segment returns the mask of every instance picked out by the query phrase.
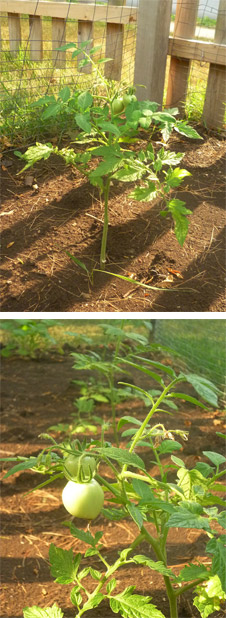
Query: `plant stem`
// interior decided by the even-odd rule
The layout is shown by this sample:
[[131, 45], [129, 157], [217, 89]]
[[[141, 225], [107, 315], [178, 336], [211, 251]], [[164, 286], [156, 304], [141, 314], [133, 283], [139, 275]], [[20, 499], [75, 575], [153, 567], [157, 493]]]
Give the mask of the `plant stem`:
[[101, 246], [100, 263], [100, 269], [105, 271], [106, 257], [107, 235], [108, 233], [108, 202], [110, 183], [110, 178], [108, 177], [104, 186], [104, 191], [103, 189], [104, 197], [104, 225], [103, 229]]
[[[170, 618], [178, 618], [177, 599], [176, 591], [174, 590], [169, 577], [164, 575], [164, 579], [170, 608]], [[159, 543], [159, 540], [154, 538], [143, 526], [141, 530], [145, 536], [146, 539], [155, 551], [157, 557], [163, 562], [165, 566], [167, 566], [164, 553], [164, 549], [163, 552]]]

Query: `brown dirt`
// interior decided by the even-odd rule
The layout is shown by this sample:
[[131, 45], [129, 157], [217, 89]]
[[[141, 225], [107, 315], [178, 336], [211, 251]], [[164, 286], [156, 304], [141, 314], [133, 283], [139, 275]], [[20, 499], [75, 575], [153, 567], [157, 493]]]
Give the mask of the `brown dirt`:
[[[64, 586], [54, 583], [49, 571], [48, 558], [48, 549], [51, 542], [65, 549], [84, 552], [85, 547], [81, 542], [72, 539], [68, 529], [61, 525], [68, 518], [61, 503], [61, 492], [64, 482], [60, 481], [28, 495], [23, 495], [42, 480], [39, 474], [23, 472], [2, 481], [2, 529], [1, 533], [2, 557], [2, 595], [1, 618], [21, 618], [24, 606], [39, 605], [43, 607], [50, 606], [56, 601], [65, 613], [65, 618], [71, 618], [74, 614], [70, 600], [70, 586]], [[43, 448], [43, 441], [37, 436], [52, 424], [70, 421], [70, 413], [74, 411], [73, 400], [76, 395], [76, 387], [71, 382], [76, 376], [71, 357], [54, 356], [38, 361], [14, 359], [4, 359], [2, 365], [3, 374], [2, 387], [2, 441], [1, 456], [25, 455], [36, 454]], [[158, 415], [156, 422], [164, 422], [165, 426], [189, 430], [190, 434], [189, 441], [184, 445], [182, 458], [190, 468], [201, 458], [203, 450], [213, 449], [223, 452], [222, 441], [216, 435], [216, 430], [225, 432], [225, 421], [220, 411], [202, 411], [187, 404], [181, 404], [181, 409], [176, 418]], [[203, 531], [176, 529], [170, 533], [168, 554], [169, 564], [177, 572], [181, 567], [194, 559], [209, 565], [209, 558], [204, 554], [205, 536]], [[168, 617], [168, 607], [162, 577], [153, 572], [133, 566], [118, 573], [118, 590], [136, 582], [138, 593], [150, 595], [157, 606]], [[118, 552], [135, 538], [135, 524], [126, 519], [119, 522], [108, 522], [101, 514], [92, 524], [91, 531], [103, 530], [104, 551], [110, 562], [114, 560]], [[180, 618], [195, 618], [200, 615], [192, 606], [192, 595], [188, 592], [180, 603]], [[97, 609], [84, 615], [94, 618], [113, 618], [114, 614], [102, 603]], [[123, 413], [132, 413], [141, 418], [145, 413], [139, 401], [123, 405]], [[135, 371], [134, 377], [136, 385], [145, 386], [146, 376]], [[96, 413], [107, 419], [110, 413], [105, 403], [97, 408]], [[74, 524], [87, 529], [84, 521], [74, 519]], [[225, 611], [214, 613], [211, 618], [223, 618]], [[138, 553], [151, 552], [145, 544]], [[99, 568], [94, 559], [93, 566]], [[6, 463], [2, 467], [6, 472]]]
[[163, 219], [159, 215], [160, 203], [139, 203], [128, 198], [131, 188], [123, 182], [112, 186], [109, 207], [110, 218], [107, 271], [132, 277], [161, 289], [161, 291], [148, 290], [103, 273], [95, 273], [93, 286], [88, 282], [85, 272], [72, 262], [65, 252], [68, 251], [85, 263], [89, 269], [98, 268], [102, 228], [103, 210], [96, 191], [77, 171], [65, 166], [59, 158], [53, 157], [46, 162], [37, 164], [33, 171], [28, 170], [28, 175], [33, 175], [37, 190], [25, 185], [26, 175], [16, 176], [22, 166], [20, 160], [7, 150], [2, 159], [2, 282], [2, 310], [6, 312], [13, 311], [98, 311], [171, 311], [224, 311], [225, 244], [224, 237], [224, 210], [225, 206], [224, 159], [226, 144], [222, 139], [203, 134], [205, 140], [190, 140], [174, 135], [169, 142], [171, 150], [186, 152], [182, 163], [192, 174], [177, 192], [177, 196], [185, 202], [192, 213], [188, 236], [182, 249], [178, 243], [173, 232], [171, 219]]

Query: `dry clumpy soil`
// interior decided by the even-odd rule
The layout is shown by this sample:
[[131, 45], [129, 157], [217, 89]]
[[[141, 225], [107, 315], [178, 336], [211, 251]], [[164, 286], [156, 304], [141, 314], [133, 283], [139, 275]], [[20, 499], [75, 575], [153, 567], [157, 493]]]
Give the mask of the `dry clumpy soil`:
[[[36, 605], [47, 607], [56, 602], [62, 609], [66, 618], [71, 618], [76, 613], [70, 602], [71, 585], [65, 586], [54, 583], [50, 573], [48, 561], [48, 549], [51, 542], [62, 548], [84, 553], [86, 548], [83, 543], [71, 537], [68, 529], [61, 524], [68, 518], [61, 502], [63, 479], [34, 493], [25, 494], [42, 480], [40, 475], [25, 471], [2, 481], [2, 514], [1, 539], [2, 551], [1, 618], [22, 618], [23, 607]], [[38, 454], [43, 446], [43, 440], [37, 437], [52, 424], [71, 421], [70, 414], [74, 411], [73, 400], [78, 394], [71, 380], [75, 378], [71, 357], [54, 355], [43, 360], [37, 361], [16, 358], [4, 359], [2, 365], [3, 376], [2, 385], [2, 438], [1, 457], [18, 455], [23, 456]], [[206, 411], [182, 403], [176, 418], [158, 415], [155, 422], [163, 422], [167, 428], [178, 428], [190, 431], [189, 440], [184, 444], [181, 456], [190, 468], [201, 458], [203, 450], [217, 450], [224, 453], [221, 439], [216, 436], [216, 431], [225, 431], [225, 420], [220, 410]], [[204, 552], [206, 538], [203, 531], [176, 529], [169, 534], [168, 563], [176, 573], [186, 564], [194, 560], [208, 565], [211, 559]], [[169, 611], [162, 577], [156, 572], [133, 565], [117, 573], [118, 590], [122, 591], [127, 585], [136, 584], [136, 593], [152, 596], [152, 602], [169, 618]], [[91, 532], [103, 531], [104, 556], [112, 563], [120, 551], [128, 546], [136, 536], [135, 524], [126, 519], [112, 523], [101, 515], [91, 525]], [[180, 602], [179, 611], [180, 618], [198, 618], [199, 613], [192, 605], [192, 595], [189, 591]], [[117, 414], [132, 414], [143, 419], [145, 411], [140, 402], [123, 404], [123, 411], [119, 406]], [[114, 614], [104, 602], [97, 608], [85, 614], [85, 618], [113, 618]], [[109, 410], [107, 404], [102, 404], [94, 412], [109, 420]], [[145, 387], [147, 377], [135, 371], [133, 378], [136, 384]], [[87, 524], [82, 520], [74, 519], [75, 526], [87, 529]], [[225, 612], [224, 608], [219, 612], [214, 613], [211, 618], [224, 618]], [[152, 557], [149, 548], [144, 544], [138, 553], [147, 553]], [[100, 568], [98, 562], [93, 558], [92, 567]], [[158, 471], [150, 467], [151, 474], [155, 475]], [[87, 375], [79, 373], [79, 380]], [[106, 439], [113, 440], [110, 432]], [[100, 473], [108, 475], [104, 469]], [[8, 468], [4, 463], [3, 470]]]
[[[112, 273], [129, 276], [138, 281], [157, 287], [160, 291], [145, 289], [132, 283], [128, 283], [111, 275], [95, 272], [92, 286], [83, 269], [73, 263], [67, 255], [67, 251], [84, 263], [88, 269], [98, 268], [103, 218], [103, 208], [97, 192], [76, 170], [66, 166], [60, 158], [54, 157], [45, 162], [38, 163], [34, 168], [19, 176], [17, 174], [22, 168], [22, 162], [10, 151], [5, 151], [1, 160], [2, 170], [2, 300], [1, 307], [4, 312], [20, 311], [24, 312], [47, 311], [84, 312], [179, 311], [224, 311], [225, 248], [224, 231], [225, 187], [225, 170], [224, 159], [226, 144], [221, 138], [210, 136], [198, 127], [199, 132], [203, 134], [203, 141], [187, 139], [177, 135], [171, 136], [169, 146], [171, 150], [184, 152], [183, 166], [192, 173], [174, 195], [183, 200], [191, 211], [189, 233], [182, 249], [178, 243], [173, 232], [173, 225], [170, 218], [164, 219], [158, 214], [162, 206], [156, 201], [151, 203], [137, 202], [128, 197], [132, 186], [119, 182], [112, 185], [109, 206], [110, 224], [108, 238], [108, 256], [106, 270]], [[141, 144], [145, 145], [145, 135], [141, 136]]]

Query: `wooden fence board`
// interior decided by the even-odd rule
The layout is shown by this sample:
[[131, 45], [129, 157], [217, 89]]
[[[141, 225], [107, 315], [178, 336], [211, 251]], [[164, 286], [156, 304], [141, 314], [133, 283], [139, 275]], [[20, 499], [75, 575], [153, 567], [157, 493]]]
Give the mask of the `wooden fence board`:
[[142, 100], [147, 98], [162, 105], [164, 86], [169, 34], [170, 29], [171, 9], [171, 3], [167, 0], [140, 0], [139, 7], [137, 33], [137, 39], [135, 65], [134, 80], [135, 85], [143, 85], [147, 87], [145, 88], [138, 86], [136, 90], [137, 99]]
[[19, 48], [21, 44], [21, 32], [20, 15], [17, 13], [9, 13], [8, 16], [9, 37], [10, 47], [10, 51], [12, 55], [12, 56], [16, 56], [19, 50]]
[[[189, 74], [191, 61], [182, 56], [179, 58], [171, 56], [166, 103], [166, 107], [177, 106], [180, 112], [183, 116], [186, 98]], [[192, 2], [186, 3], [182, 0], [177, 0], [175, 19], [174, 36], [187, 39], [191, 39], [194, 38], [198, 11], [199, 0], [193, 0]]]
[[65, 66], [66, 58], [66, 52], [64, 51], [60, 52], [56, 49], [64, 45], [66, 41], [65, 37], [66, 29], [66, 20], [53, 17], [52, 20], [52, 55], [53, 65], [56, 67], [62, 68]]
[[36, 15], [29, 15], [29, 19], [30, 33], [29, 37], [30, 43], [30, 59], [33, 61], [38, 61], [42, 60], [43, 56], [43, 47], [42, 26], [42, 22], [40, 17]]
[[[113, 60], [105, 64], [105, 76], [106, 78], [120, 81], [121, 77], [122, 61], [123, 48], [124, 28], [123, 24], [118, 24], [107, 22], [106, 29], [106, 40], [105, 57]], [[125, 1], [126, 0], [109, 0], [109, 5], [113, 5], [118, 6], [118, 12], [119, 16]]]
[[200, 61], [201, 62], [214, 63], [218, 65], [222, 65], [226, 64], [226, 45], [216, 44], [217, 43], [202, 41], [181, 39], [179, 38], [169, 37], [168, 52], [169, 55]]
[[[91, 21], [85, 21], [79, 20], [78, 23], [78, 45], [85, 41], [91, 40], [91, 43], [87, 44], [85, 50], [88, 54], [90, 52], [89, 51], [93, 45], [93, 22]], [[92, 72], [92, 67], [91, 63], [89, 63], [83, 67], [78, 67], [79, 72], [84, 72], [82, 73], [88, 74]], [[77, 62], [79, 66], [79, 63], [83, 58], [82, 54], [77, 57]]]
[[[226, 98], [226, 70], [225, 66], [219, 66], [215, 63], [211, 63], [210, 66], [203, 113], [203, 118], [208, 128], [216, 128], [221, 129], [224, 123], [224, 118], [226, 107], [225, 108]], [[220, 0], [215, 33], [215, 43], [226, 45], [226, 30], [225, 26], [226, 6], [226, 0]]]
[[71, 3], [69, 7], [68, 2], [49, 2], [44, 0], [40, 0], [37, 4], [35, 0], [0, 0], [0, 11], [3, 12], [34, 15], [34, 12], [36, 16], [44, 16], [75, 19], [89, 21], [106, 21], [108, 18], [111, 23], [121, 24], [136, 23], [137, 19], [137, 9], [124, 6], [119, 9], [117, 6], [96, 5], [92, 4], [83, 4]]

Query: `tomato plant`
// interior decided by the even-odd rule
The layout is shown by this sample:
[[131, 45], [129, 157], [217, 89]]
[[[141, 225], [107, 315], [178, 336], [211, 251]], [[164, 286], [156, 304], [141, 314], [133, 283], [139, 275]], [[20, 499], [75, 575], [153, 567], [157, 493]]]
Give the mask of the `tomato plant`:
[[96, 468], [96, 463], [94, 458], [90, 456], [86, 455], [77, 456], [73, 455], [68, 455], [64, 462], [63, 467], [64, 474], [67, 479], [74, 481], [78, 480], [91, 479]]
[[[150, 101], [137, 101], [135, 95], [124, 94], [124, 100], [117, 91], [112, 94], [112, 87], [95, 64], [91, 56], [84, 51], [86, 41], [83, 46], [84, 61], [90, 62], [94, 65], [99, 80], [106, 93], [93, 96], [89, 90], [80, 93], [73, 102], [77, 110], [74, 117], [75, 127], [78, 131], [76, 143], [88, 144], [85, 152], [77, 152], [72, 148], [59, 148], [48, 143], [31, 146], [23, 155], [15, 150], [16, 155], [27, 162], [22, 172], [41, 159], [47, 159], [53, 153], [63, 157], [66, 163], [77, 167], [99, 191], [104, 203], [104, 217], [100, 256], [100, 269], [105, 271], [109, 219], [108, 206], [110, 187], [114, 181], [138, 183], [128, 197], [136, 200], [150, 202], [158, 197], [163, 205], [160, 215], [164, 217], [169, 215], [173, 218], [175, 233], [178, 241], [182, 247], [187, 235], [189, 222], [188, 217], [192, 212], [186, 208], [185, 202], [174, 197], [172, 193], [190, 173], [185, 169], [178, 167], [184, 155], [180, 153], [171, 152], [151, 141], [155, 129], [161, 130], [164, 145], [168, 140], [173, 130], [189, 138], [202, 139], [198, 133], [184, 121], [175, 119], [178, 113], [177, 107], [166, 111], [158, 111], [158, 104]], [[140, 128], [148, 131], [146, 147], [134, 150], [125, 146], [138, 141]], [[54, 117], [60, 113], [57, 106], [47, 102], [43, 113]], [[81, 44], [78, 49], [75, 43], [69, 43], [60, 50], [73, 48], [72, 58], [81, 54]], [[67, 91], [62, 105], [69, 105], [71, 93]], [[93, 157], [101, 160], [94, 169], [90, 163]], [[121, 114], [125, 104], [127, 102], [123, 118]]]
[[91, 520], [96, 518], [99, 514], [102, 508], [104, 501], [104, 493], [102, 488], [96, 480], [94, 479], [86, 483], [79, 483], [69, 480], [62, 492], [62, 501], [67, 511], [72, 515], [79, 518]]

